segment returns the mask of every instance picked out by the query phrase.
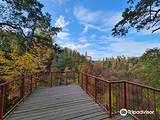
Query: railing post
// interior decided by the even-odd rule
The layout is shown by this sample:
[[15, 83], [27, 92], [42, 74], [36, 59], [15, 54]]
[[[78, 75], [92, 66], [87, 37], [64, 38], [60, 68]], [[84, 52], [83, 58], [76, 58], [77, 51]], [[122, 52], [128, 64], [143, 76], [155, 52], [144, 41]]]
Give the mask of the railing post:
[[66, 87], [68, 85], [67, 76], [68, 76], [68, 72], [66, 72]]
[[24, 91], [25, 93], [24, 88], [25, 80], [26, 79], [22, 78], [22, 99], [24, 99]]
[[88, 90], [88, 75], [86, 73], [86, 93]]
[[3, 118], [3, 113], [4, 101], [4, 97], [5, 89], [5, 85], [1, 86], [1, 96], [0, 109], [0, 120], [4, 119]]
[[97, 102], [97, 81], [95, 77], [95, 87], [94, 85], [95, 89], [95, 102]]
[[83, 89], [83, 73], [81, 73], [81, 86]]
[[79, 70], [78, 72], [78, 86], [79, 84]]
[[124, 107], [126, 110], [126, 82], [124, 82]]
[[36, 75], [35, 84], [35, 88], [37, 88], [37, 72]]
[[51, 74], [51, 88], [52, 86], [52, 72], [50, 72]]
[[109, 83], [109, 118], [111, 118], [111, 83]]
[[32, 87], [33, 83], [32, 76], [31, 74], [31, 81], [30, 88], [30, 92], [32, 92], [32, 88], [34, 87]]

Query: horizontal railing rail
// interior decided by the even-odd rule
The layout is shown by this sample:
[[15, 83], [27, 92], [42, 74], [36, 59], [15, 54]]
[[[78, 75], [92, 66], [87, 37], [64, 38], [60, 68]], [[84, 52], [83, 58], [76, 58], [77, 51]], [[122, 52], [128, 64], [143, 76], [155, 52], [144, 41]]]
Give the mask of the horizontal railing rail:
[[68, 72], [43, 72], [35, 73], [4, 83], [0, 84], [1, 89], [0, 94], [1, 98], [0, 99], [0, 119], [3, 119], [5, 117], [17, 106], [31, 93], [37, 88], [42, 87], [50, 87], [60, 85], [79, 84], [95, 101], [97, 103], [104, 108], [109, 115], [110, 119], [113, 115], [120, 113], [120, 110], [124, 108], [127, 110], [134, 111], [142, 111], [140, 110], [154, 111], [154, 114], [147, 114], [149, 115], [141, 114], [134, 114], [128, 111], [128, 114], [138, 120], [140, 119], [147, 120], [147, 119], [152, 120], [159, 120], [160, 118], [160, 90], [155, 88], [150, 87], [124, 80], [122, 81], [109, 81], [81, 72], [72, 71]]

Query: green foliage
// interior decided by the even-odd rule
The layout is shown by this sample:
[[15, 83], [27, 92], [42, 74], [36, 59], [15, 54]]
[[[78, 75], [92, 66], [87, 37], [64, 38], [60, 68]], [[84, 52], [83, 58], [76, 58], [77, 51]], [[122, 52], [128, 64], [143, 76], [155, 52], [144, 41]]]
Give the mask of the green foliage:
[[74, 70], [75, 65], [71, 57], [69, 56], [65, 56], [65, 53], [62, 53], [57, 55], [58, 59], [55, 61], [54, 59], [52, 66], [52, 67], [56, 67], [58, 70], [59, 71], [64, 71], [67, 66], [68, 71], [69, 70]]
[[146, 77], [147, 80], [143, 82], [143, 84], [157, 88], [160, 88], [159, 84], [160, 86], [160, 49], [156, 48], [151, 49], [146, 50], [146, 52], [142, 55], [141, 60], [143, 63], [143, 69], [145, 73]]
[[[34, 43], [36, 39], [38, 43], [39, 42], [46, 44], [52, 45], [52, 36], [58, 34], [56, 33], [62, 30], [62, 28], [58, 27], [52, 27], [51, 24], [51, 15], [48, 13], [43, 14], [42, 12], [42, 8], [45, 6], [36, 0], [3, 0], [1, 6], [2, 9], [1, 9], [0, 13], [2, 17], [2, 22], [1, 20], [0, 25], [1, 29], [2, 29], [9, 32], [13, 34], [19, 35], [18, 37], [17, 35], [18, 44], [25, 44], [25, 43], [30, 46], [31, 48], [33, 41]], [[43, 35], [42, 37], [40, 34], [36, 34], [37, 30], [41, 28], [40, 27], [42, 28], [40, 33], [45, 34], [45, 36]], [[18, 38], [21, 37], [21, 39]]]
[[130, 57], [130, 62], [131, 62], [133, 66], [138, 63], [138, 58], [136, 57], [132, 57], [131, 59]]
[[[0, 74], [4, 80], [2, 81], [6, 81], [35, 72], [44, 71], [50, 71], [50, 67], [52, 63], [51, 60], [56, 59], [55, 52], [62, 52], [58, 50], [60, 48], [57, 44], [53, 45], [55, 41], [53, 38], [54, 35], [57, 35], [57, 32], [61, 31], [63, 29], [59, 27], [53, 27], [51, 24], [51, 15], [48, 13], [43, 14], [41, 9], [45, 6], [36, 0], [2, 0], [1, 3], [0, 8], [1, 8], [0, 12], [1, 16], [0, 29], [0, 35], [1, 33], [0, 40]], [[68, 65], [71, 62], [69, 61]]]
[[62, 53], [58, 55], [58, 60], [57, 61], [53, 61], [53, 62], [52, 66], [55, 67], [57, 67], [59, 71], [64, 71], [65, 67], [66, 67], [65, 60], [64, 53]]
[[61, 48], [58, 50], [62, 52], [59, 53], [58, 51], [56, 54], [56, 59], [53, 60], [52, 69], [52, 71], [79, 71], [87, 73], [90, 73], [90, 69], [92, 68], [92, 61], [87, 61], [86, 57], [82, 55], [80, 55], [80, 53], [75, 50], [70, 49], [66, 48]]
[[112, 66], [112, 61], [110, 60], [108, 60], [104, 62], [104, 65], [105, 67], [110, 69]]
[[152, 28], [152, 33], [160, 29], [159, 25], [160, 21], [159, 15], [160, 10], [159, 5], [160, 7], [160, 1], [158, 0], [137, 0], [139, 1], [131, 0], [127, 0], [129, 1], [127, 2], [132, 4], [127, 8], [125, 10], [122, 14], [122, 20], [118, 22], [112, 30], [113, 31], [112, 35], [115, 36], [125, 36], [128, 32], [128, 30], [132, 27], [139, 31], [143, 29], [144, 29], [148, 30]]

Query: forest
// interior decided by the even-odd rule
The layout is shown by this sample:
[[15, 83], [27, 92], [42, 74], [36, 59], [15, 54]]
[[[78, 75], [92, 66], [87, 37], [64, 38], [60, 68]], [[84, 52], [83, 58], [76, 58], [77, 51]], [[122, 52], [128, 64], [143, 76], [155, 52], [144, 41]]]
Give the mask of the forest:
[[30, 74], [34, 72], [49, 71], [53, 71], [51, 72], [58, 71], [79, 71], [83, 72], [111, 81], [126, 80], [138, 83], [157, 88], [160, 88], [160, 68], [159, 70], [160, 62], [160, 49], [156, 48], [151, 49], [147, 49], [143, 55], [139, 57], [133, 57], [117, 56], [117, 58], [107, 58], [102, 61], [87, 61], [86, 57], [75, 50], [67, 48], [63, 48], [59, 46], [55, 43], [48, 45], [43, 44], [37, 40], [35, 40], [30, 47], [26, 44], [22, 42], [23, 39], [21, 35], [13, 34], [2, 29], [0, 30], [2, 37], [1, 36], [0, 55], [0, 67], [1, 83], [7, 81], [11, 80], [15, 78]]
[[[142, 84], [160, 89], [160, 48], [147, 49], [143, 55], [139, 57], [133, 57], [117, 56], [117, 58], [107, 58], [102, 61], [87, 61], [86, 57], [78, 52], [78, 51], [67, 48], [63, 48], [56, 43], [55, 37], [58, 32], [62, 31], [62, 27], [53, 27], [51, 24], [51, 15], [48, 13], [42, 13], [42, 9], [44, 5], [35, 0], [31, 1], [20, 0], [19, 2], [15, 1], [10, 1], [4, 0], [1, 6], [2, 10], [1, 9], [0, 13], [2, 17], [2, 21], [0, 24], [0, 83], [12, 80], [16, 78], [30, 74], [36, 72], [42, 72], [69, 71], [79, 71], [83, 72], [102, 78], [106, 80], [113, 81], [126, 80]], [[10, 15], [10, 17], [6, 16]]]

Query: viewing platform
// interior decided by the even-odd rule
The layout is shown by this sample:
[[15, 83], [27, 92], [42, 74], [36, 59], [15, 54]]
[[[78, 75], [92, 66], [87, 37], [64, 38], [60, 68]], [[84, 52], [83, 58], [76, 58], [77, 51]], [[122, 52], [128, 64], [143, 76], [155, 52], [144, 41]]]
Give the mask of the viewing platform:
[[6, 119], [7, 120], [70, 120], [81, 120], [85, 119], [90, 120], [133, 120], [132, 118], [128, 116], [124, 117], [120, 116], [116, 116], [111, 119], [105, 110], [100, 106], [94, 102], [93, 98], [92, 98], [78, 85], [70, 85], [68, 86], [61, 86], [46, 88], [39, 88], [37, 89], [24, 100], [24, 102], [17, 107]]
[[[133, 119], [142, 120], [160, 120], [160, 90], [142, 85], [134, 83], [127, 81], [107, 81], [103, 79], [84, 73], [80, 72], [49, 72], [47, 73], [41, 72], [39, 73], [34, 73], [30, 75], [26, 76], [4, 83], [0, 84], [0, 120], [4, 119], [9, 120], [67, 120], [71, 119], [76, 120], [81, 120], [85, 119], [94, 120], [135, 120]], [[124, 108], [127, 110], [133, 110], [138, 111], [143, 110], [154, 111], [153, 114], [135, 114], [127, 112], [127, 116], [120, 116], [120, 110]]]

